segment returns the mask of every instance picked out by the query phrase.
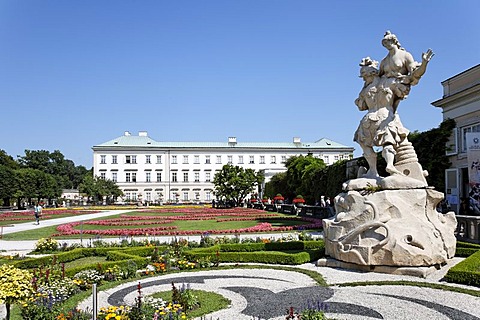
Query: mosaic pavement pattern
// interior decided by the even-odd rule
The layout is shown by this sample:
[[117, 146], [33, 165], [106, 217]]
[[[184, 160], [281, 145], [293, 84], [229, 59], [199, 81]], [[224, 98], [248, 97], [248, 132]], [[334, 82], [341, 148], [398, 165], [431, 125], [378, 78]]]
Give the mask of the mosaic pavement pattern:
[[[219, 293], [233, 302], [229, 308], [208, 315], [206, 319], [236, 320], [269, 319], [279, 320], [285, 319], [287, 310], [292, 307], [296, 310], [301, 310], [312, 304], [325, 311], [328, 316], [337, 319], [435, 319], [480, 320], [480, 298], [454, 292], [411, 286], [371, 286], [341, 287], [337, 286], [323, 287], [319, 286], [308, 276], [300, 272], [269, 269], [232, 269], [173, 274], [140, 280], [143, 295], [148, 295], [158, 291], [170, 291], [172, 282], [179, 285], [188, 283], [191, 288]], [[138, 281], [122, 285], [99, 294], [99, 306], [132, 304], [137, 294]], [[84, 308], [89, 306], [91, 298], [82, 303], [79, 307]], [[357, 281], [363, 281], [360, 273]]]

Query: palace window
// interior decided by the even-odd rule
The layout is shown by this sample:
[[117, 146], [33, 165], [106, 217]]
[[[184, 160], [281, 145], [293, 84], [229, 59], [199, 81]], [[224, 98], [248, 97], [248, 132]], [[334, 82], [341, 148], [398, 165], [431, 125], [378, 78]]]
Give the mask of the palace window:
[[480, 132], [480, 124], [474, 124], [476, 125], [472, 125], [461, 128], [462, 136], [462, 152], [467, 152], [467, 145], [466, 134], [472, 132]]

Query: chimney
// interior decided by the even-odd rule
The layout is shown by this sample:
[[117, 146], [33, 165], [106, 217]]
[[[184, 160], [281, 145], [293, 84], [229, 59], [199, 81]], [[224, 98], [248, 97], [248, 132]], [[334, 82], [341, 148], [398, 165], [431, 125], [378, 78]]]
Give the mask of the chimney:
[[146, 131], [139, 131], [138, 135], [142, 137], [147, 137], [148, 136], [148, 132]]
[[302, 143], [301, 142], [301, 138], [299, 137], [294, 137], [293, 139], [293, 143], [298, 144]]
[[125, 131], [124, 134], [124, 136], [129, 136], [132, 134], [128, 131]]
[[235, 145], [237, 144], [237, 140], [236, 137], [229, 137], [228, 139], [228, 143], [231, 145]]

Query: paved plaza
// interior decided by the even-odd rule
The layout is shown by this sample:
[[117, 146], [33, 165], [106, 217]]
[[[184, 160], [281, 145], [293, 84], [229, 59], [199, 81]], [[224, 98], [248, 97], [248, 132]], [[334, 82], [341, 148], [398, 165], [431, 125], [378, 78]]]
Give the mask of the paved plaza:
[[[341, 286], [342, 283], [404, 280], [408, 281], [438, 283], [454, 287], [460, 287], [480, 291], [480, 288], [470, 287], [447, 283], [442, 281], [447, 268], [436, 271], [424, 279], [410, 276], [358, 272], [326, 267], [318, 267], [312, 263], [292, 267], [291, 271], [272, 268], [266, 269], [238, 269], [189, 272], [170, 274], [148, 278], [141, 278], [105, 291], [99, 292], [98, 296], [99, 306], [132, 304], [137, 294], [137, 283], [141, 283], [143, 295], [147, 295], [159, 291], [171, 290], [171, 282], [178, 284], [189, 284], [191, 288], [216, 292], [228, 298], [232, 303], [227, 309], [221, 310], [207, 316], [206, 320], [234, 320], [271, 319], [278, 320], [286, 318], [287, 310], [291, 307], [299, 311], [311, 304], [324, 310], [329, 317], [337, 319], [450, 319], [467, 320], [480, 319], [480, 298], [471, 295], [436, 289], [415, 286], [379, 285]], [[0, 249], [5, 253], [26, 253], [34, 248], [35, 241], [8, 241], [0, 240]], [[23, 223], [5, 229], [4, 234], [19, 231], [26, 231], [43, 226], [64, 223], [63, 218], [44, 221], [38, 226], [31, 223]], [[320, 273], [329, 285], [328, 287], [319, 286], [313, 279], [303, 273], [297, 271], [298, 267]], [[74, 217], [69, 219], [92, 219], [97, 217], [118, 214], [119, 210]], [[79, 308], [92, 308], [92, 296], [79, 304]], [[0, 319], [4, 317], [5, 307], [0, 308]], [[462, 260], [455, 258], [452, 265]], [[79, 242], [78, 238], [68, 242]]]

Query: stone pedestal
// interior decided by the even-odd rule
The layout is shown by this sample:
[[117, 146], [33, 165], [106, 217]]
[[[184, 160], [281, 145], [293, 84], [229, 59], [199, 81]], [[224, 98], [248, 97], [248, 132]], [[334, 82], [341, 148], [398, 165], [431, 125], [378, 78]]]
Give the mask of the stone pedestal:
[[453, 212], [443, 214], [436, 211], [436, 206], [443, 198], [443, 194], [427, 187], [417, 189], [392, 189], [377, 191], [362, 191], [350, 190], [337, 196], [335, 200], [336, 216], [330, 219], [322, 220], [324, 225], [326, 254], [337, 260], [358, 265], [374, 266], [425, 267], [444, 264], [455, 255], [456, 240], [454, 233], [456, 226], [456, 219]]

